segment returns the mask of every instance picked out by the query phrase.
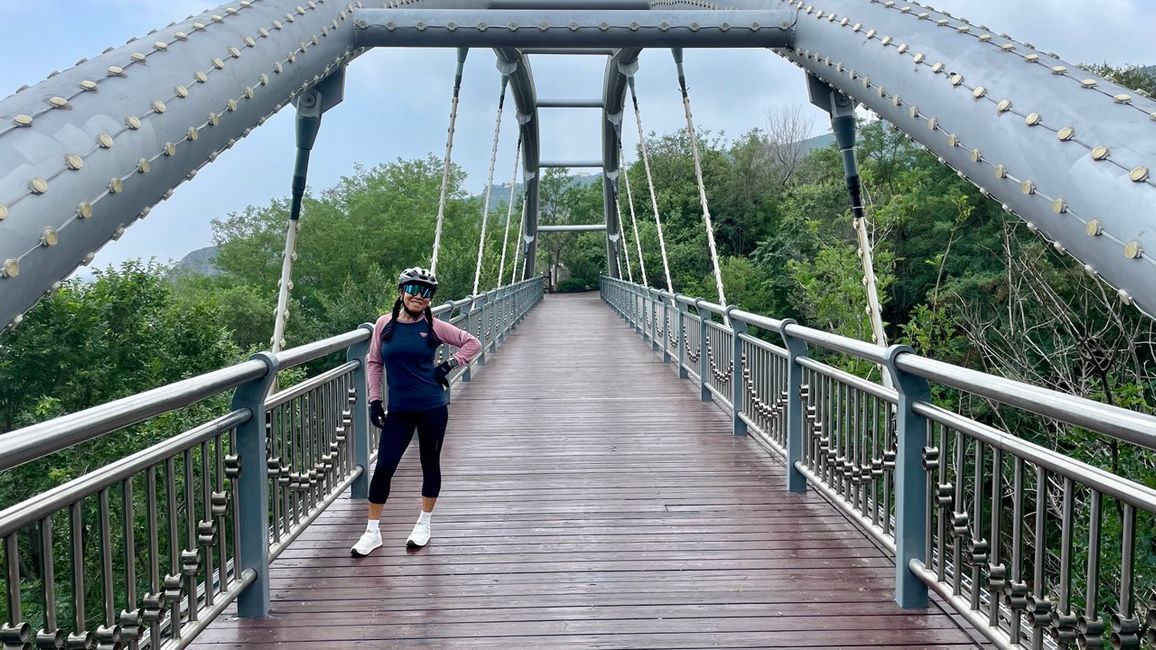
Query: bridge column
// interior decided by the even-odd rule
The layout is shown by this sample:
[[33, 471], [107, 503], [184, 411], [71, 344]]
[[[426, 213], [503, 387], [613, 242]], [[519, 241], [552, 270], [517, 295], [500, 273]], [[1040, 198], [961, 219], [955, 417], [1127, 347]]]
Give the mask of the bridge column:
[[786, 392], [786, 429], [785, 434], [787, 458], [787, 487], [790, 492], [805, 492], [807, 488], [806, 478], [799, 470], [797, 465], [801, 464], [804, 445], [803, 425], [805, 408], [803, 393], [803, 369], [797, 359], [807, 356], [807, 348], [805, 342], [792, 336], [787, 327], [797, 323], [792, 319], [786, 319], [781, 322], [779, 330], [788, 354], [787, 363]]
[[912, 559], [927, 563], [927, 474], [923, 464], [923, 452], [928, 440], [928, 423], [926, 418], [914, 411], [914, 406], [919, 402], [930, 403], [931, 399], [929, 383], [924, 379], [902, 372], [896, 363], [899, 356], [913, 352], [909, 346], [895, 345], [886, 350], [886, 364], [898, 392], [897, 419], [897, 447], [895, 473], [896, 524], [896, 576], [895, 601], [903, 608], [925, 608], [928, 604], [928, 587], [908, 568]]
[[[356, 397], [352, 413], [352, 436], [354, 463], [361, 468], [361, 473], [351, 485], [351, 499], [368, 499], [370, 440], [370, 435], [367, 411], [368, 406], [367, 373], [366, 360], [370, 343], [370, 337], [364, 341], [353, 345], [347, 350], [346, 361], [358, 361], [360, 365], [353, 371], [353, 389]], [[372, 338], [373, 324], [365, 323], [358, 328], [368, 330]]]
[[736, 320], [730, 313], [738, 308], [734, 304], [726, 308], [726, 320], [730, 322], [732, 334], [731, 392], [732, 412], [732, 433], [737, 436], [745, 436], [748, 431], [747, 423], [742, 419], [743, 405], [745, 394], [744, 362], [742, 351], [744, 346], [740, 336], [748, 331], [747, 323]]
[[243, 618], [258, 618], [267, 616], [270, 607], [269, 584], [269, 510], [266, 438], [266, 420], [265, 399], [276, 378], [279, 364], [276, 356], [265, 351], [250, 357], [266, 363], [267, 371], [263, 376], [236, 389], [231, 406], [232, 410], [248, 410], [252, 416], [236, 429], [237, 448], [233, 451], [240, 457], [240, 475], [238, 479], [238, 507], [240, 557], [235, 558], [235, 575], [252, 570], [257, 578], [238, 597], [238, 615]]

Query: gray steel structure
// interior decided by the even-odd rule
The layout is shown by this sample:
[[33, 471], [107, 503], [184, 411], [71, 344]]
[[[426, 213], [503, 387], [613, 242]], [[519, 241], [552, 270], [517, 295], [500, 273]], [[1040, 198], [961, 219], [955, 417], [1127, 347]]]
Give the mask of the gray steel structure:
[[340, 71], [368, 46], [492, 47], [510, 77], [522, 134], [526, 192], [525, 274], [533, 275], [537, 233], [539, 151], [537, 101], [526, 51], [614, 54], [608, 59], [603, 96], [603, 161], [609, 273], [617, 276], [616, 192], [623, 86], [641, 47], [768, 47], [895, 124], [1036, 229], [1118, 289], [1121, 300], [1156, 314], [1156, 184], [1148, 168], [1156, 161], [1156, 102], [1015, 40], [919, 4], [873, 0], [732, 0], [726, 10], [708, 2], [584, 0], [410, 0], [377, 10], [331, 0], [240, 0], [133, 41], [0, 100], [0, 327], [19, 322], [23, 311], [185, 180], [288, 103]]

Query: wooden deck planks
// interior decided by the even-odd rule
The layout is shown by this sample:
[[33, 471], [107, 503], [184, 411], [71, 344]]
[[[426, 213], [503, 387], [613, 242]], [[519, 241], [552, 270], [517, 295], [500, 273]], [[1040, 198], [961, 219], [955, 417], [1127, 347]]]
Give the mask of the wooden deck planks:
[[409, 553], [403, 545], [417, 514], [420, 471], [413, 449], [403, 460], [381, 523], [385, 546], [366, 559], [352, 559], [347, 550], [364, 528], [365, 504], [342, 497], [272, 564], [272, 616], [261, 620], [240, 620], [229, 610], [192, 644], [196, 648], [556, 647], [977, 647], [973, 638], [935, 604], [927, 610], [904, 611], [892, 603], [893, 566], [888, 557], [816, 494], [785, 493], [784, 468], [750, 439], [731, 436], [729, 418], [678, 379], [595, 295], [549, 296], [455, 398], [443, 459], [443, 491], [433, 518], [433, 539], [426, 549]]

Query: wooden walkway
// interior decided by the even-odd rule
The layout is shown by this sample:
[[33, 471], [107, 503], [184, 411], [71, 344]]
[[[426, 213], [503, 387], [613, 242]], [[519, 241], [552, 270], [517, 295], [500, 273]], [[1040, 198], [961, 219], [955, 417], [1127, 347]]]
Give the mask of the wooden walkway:
[[364, 559], [351, 559], [348, 549], [365, 527], [365, 502], [340, 499], [272, 565], [272, 617], [239, 621], [228, 611], [197, 639], [194, 648], [555, 647], [881, 647], [975, 648], [973, 638], [935, 604], [929, 610], [903, 611], [891, 602], [893, 566], [889, 558], [817, 494], [792, 495], [784, 490], [784, 468], [749, 438], [732, 437], [727, 415], [697, 399], [697, 388], [679, 380], [595, 294], [548, 297], [455, 398], [443, 459], [443, 486], [428, 548], [410, 553], [403, 546], [419, 509], [420, 472], [415, 443], [404, 460], [382, 519], [383, 547]]

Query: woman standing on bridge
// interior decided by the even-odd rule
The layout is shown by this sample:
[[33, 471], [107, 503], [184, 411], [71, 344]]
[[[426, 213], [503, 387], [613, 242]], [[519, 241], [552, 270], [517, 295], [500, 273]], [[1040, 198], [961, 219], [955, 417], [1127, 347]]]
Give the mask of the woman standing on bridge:
[[[428, 305], [439, 287], [434, 272], [414, 266], [401, 272], [398, 283], [399, 295], [390, 314], [383, 315], [376, 321], [367, 358], [370, 421], [381, 430], [377, 464], [370, 484], [367, 529], [351, 550], [352, 556], [365, 556], [382, 545], [378, 520], [389, 493], [391, 480], [406, 449], [417, 430], [423, 479], [421, 510], [418, 521], [407, 540], [407, 549], [417, 549], [425, 546], [431, 537], [430, 520], [441, 486], [440, 456], [448, 419], [447, 399], [448, 373], [458, 366], [469, 363], [482, 349], [479, 340], [471, 334], [433, 316]], [[434, 367], [436, 349], [443, 344], [459, 348], [447, 361]], [[384, 366], [388, 387], [388, 410], [382, 406], [382, 370]]]

